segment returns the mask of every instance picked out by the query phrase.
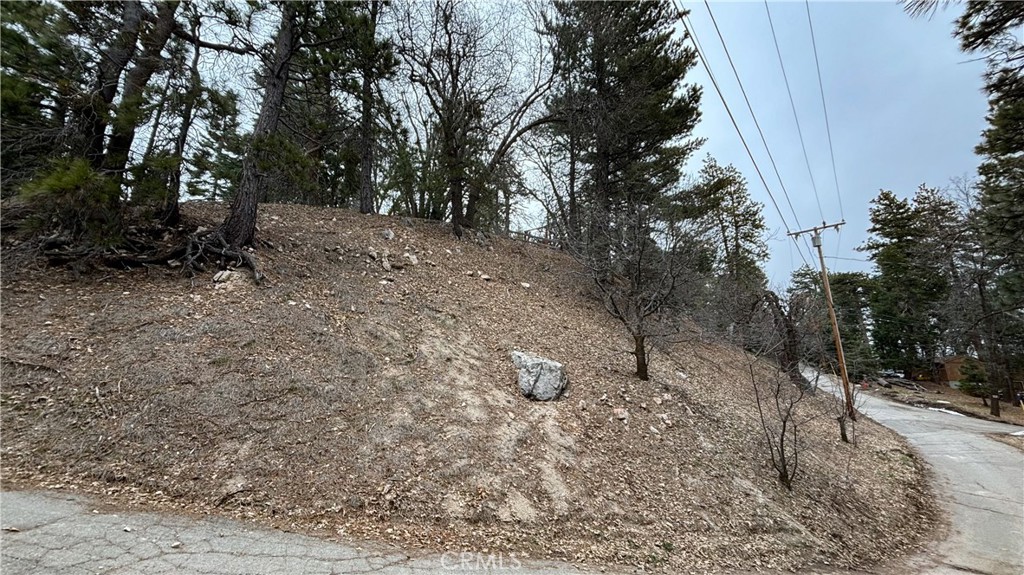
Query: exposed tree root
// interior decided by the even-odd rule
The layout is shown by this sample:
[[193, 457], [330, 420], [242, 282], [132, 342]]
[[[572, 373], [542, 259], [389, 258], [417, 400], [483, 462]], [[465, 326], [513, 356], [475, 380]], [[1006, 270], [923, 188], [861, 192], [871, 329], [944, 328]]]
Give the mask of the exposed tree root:
[[185, 250], [183, 261], [183, 269], [194, 276], [195, 272], [204, 270], [203, 264], [218, 259], [218, 267], [224, 268], [229, 266], [236, 267], [248, 267], [252, 272], [254, 281], [260, 285], [265, 276], [258, 269], [255, 259], [252, 254], [241, 248], [233, 248], [226, 240], [221, 229], [199, 233], [195, 233], [189, 236]]
[[[230, 246], [219, 228], [209, 231], [202, 229], [189, 235], [180, 227], [170, 227], [163, 225], [126, 226], [116, 245], [98, 245], [67, 230], [57, 229], [45, 234], [23, 235], [19, 238], [17, 234], [5, 235], [2, 253], [2, 266], [4, 275], [14, 275], [22, 267], [42, 261], [51, 266], [65, 266], [81, 271], [98, 268], [132, 268], [150, 266], [182, 267], [184, 272], [194, 276], [210, 264], [222, 269], [229, 267], [245, 267], [250, 269], [257, 284], [265, 278], [257, 266], [255, 257], [247, 250]], [[4, 222], [9, 227], [15, 225]]]

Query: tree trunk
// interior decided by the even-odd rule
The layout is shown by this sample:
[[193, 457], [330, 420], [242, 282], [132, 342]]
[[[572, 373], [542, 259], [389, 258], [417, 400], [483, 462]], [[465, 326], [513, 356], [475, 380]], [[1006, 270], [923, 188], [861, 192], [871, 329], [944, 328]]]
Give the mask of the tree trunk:
[[256, 123], [242, 163], [241, 179], [228, 216], [221, 228], [225, 239], [231, 246], [237, 248], [250, 243], [254, 237], [256, 224], [258, 202], [264, 185], [263, 176], [259, 171], [260, 160], [266, 153], [267, 141], [276, 131], [290, 71], [290, 63], [296, 43], [295, 4], [286, 2], [282, 4], [282, 20], [275, 42], [274, 56], [266, 78], [264, 96]]
[[362, 100], [360, 137], [361, 141], [361, 151], [360, 166], [361, 174], [360, 197], [360, 213], [367, 214], [375, 212], [373, 182], [373, 172], [374, 150], [375, 145], [373, 129], [373, 115], [372, 104], [373, 100], [372, 81], [372, 69], [368, 67], [362, 71]]
[[172, 0], [158, 4], [156, 21], [151, 31], [142, 37], [143, 51], [137, 63], [126, 75], [123, 95], [113, 125], [113, 129], [102, 165], [104, 170], [114, 174], [119, 183], [122, 179], [124, 170], [127, 163], [144, 102], [144, 91], [150, 79], [163, 60], [162, 52], [175, 27], [175, 14], [179, 5], [178, 0]]
[[193, 55], [190, 71], [190, 85], [182, 115], [181, 125], [175, 143], [174, 153], [175, 163], [168, 179], [168, 186], [163, 207], [159, 216], [160, 221], [167, 225], [176, 225], [180, 219], [179, 203], [182, 169], [186, 144], [189, 132], [194, 120], [194, 112], [195, 104], [201, 94], [202, 88], [201, 77], [198, 69], [200, 54], [198, 20], [193, 20], [192, 36], [196, 38], [193, 48]]
[[465, 224], [466, 226], [474, 229], [478, 227], [478, 205], [480, 197], [480, 189], [478, 185], [471, 185], [469, 188], [465, 216]]
[[636, 360], [636, 374], [639, 379], [645, 381], [649, 380], [648, 367], [648, 359], [645, 347], [645, 335], [634, 335], [635, 348], [634, 353]]
[[504, 233], [507, 237], [510, 233], [510, 222], [511, 216], [512, 198], [510, 192], [506, 191], [504, 195], [505, 199], [504, 214], [503, 223]]
[[86, 156], [92, 166], [97, 169], [102, 168], [105, 136], [110, 107], [116, 95], [121, 74], [135, 53], [136, 45], [142, 24], [144, 8], [139, 0], [128, 0], [124, 3], [121, 26], [110, 46], [103, 53], [98, 65], [97, 84], [90, 102], [84, 111], [85, 136], [86, 140]]
[[[150, 134], [143, 156], [144, 160], [151, 157], [156, 146], [156, 138], [163, 121], [163, 115], [166, 108], [167, 98], [161, 98], [157, 107], [152, 124], [153, 124]], [[174, 78], [174, 74], [168, 74], [163, 87], [163, 93], [169, 93], [171, 83]]]
[[569, 137], [569, 155], [568, 160], [569, 164], [568, 183], [568, 230], [566, 234], [566, 239], [569, 245], [576, 245], [580, 238], [581, 231], [579, 226], [580, 216], [576, 190], [577, 186], [577, 147], [576, 143], [577, 137], [574, 132], [570, 132]]
[[451, 204], [453, 232], [457, 237], [461, 238], [463, 234], [463, 226], [464, 222], [463, 205], [464, 190], [465, 180], [461, 177], [456, 176], [449, 179], [449, 199]]
[[787, 374], [792, 383], [803, 389], [810, 389], [810, 385], [800, 372], [799, 365], [800, 354], [799, 349], [799, 334], [792, 318], [783, 307], [779, 297], [772, 290], [764, 290], [764, 299], [772, 311], [775, 325], [782, 330], [782, 348], [779, 360], [780, 365]]

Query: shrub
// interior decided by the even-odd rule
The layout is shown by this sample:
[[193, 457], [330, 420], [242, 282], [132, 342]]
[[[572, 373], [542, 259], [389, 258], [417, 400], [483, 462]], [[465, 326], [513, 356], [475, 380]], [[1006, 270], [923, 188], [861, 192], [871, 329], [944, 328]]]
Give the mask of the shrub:
[[973, 358], [965, 361], [961, 369], [961, 376], [959, 388], [962, 392], [975, 397], [980, 397], [984, 399], [993, 393], [994, 389], [988, 380], [987, 373], [980, 362]]
[[120, 190], [116, 182], [93, 169], [84, 158], [56, 161], [52, 168], [24, 185], [20, 195], [32, 207], [34, 215], [29, 222], [37, 233], [53, 234], [66, 240], [101, 246], [110, 246], [118, 243], [121, 238]]

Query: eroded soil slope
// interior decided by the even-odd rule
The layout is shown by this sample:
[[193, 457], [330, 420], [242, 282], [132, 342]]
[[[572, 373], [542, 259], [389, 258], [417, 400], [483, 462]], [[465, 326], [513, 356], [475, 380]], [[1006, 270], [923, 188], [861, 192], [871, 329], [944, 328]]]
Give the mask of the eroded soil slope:
[[[938, 523], [921, 464], [900, 439], [869, 421], [857, 424], [858, 446], [842, 444], [820, 398], [803, 403], [801, 471], [792, 493], [780, 487], [769, 464], [744, 355], [734, 349], [698, 340], [655, 355], [650, 383], [633, 379], [625, 331], [587, 297], [571, 260], [556, 250], [499, 239], [459, 241], [438, 224], [296, 206], [265, 205], [261, 207], [257, 260], [268, 278], [258, 287], [246, 275], [215, 284], [212, 270], [191, 280], [168, 267], [75, 274], [56, 268], [25, 269], [4, 279], [2, 294], [2, 471], [5, 485], [61, 487], [106, 495], [122, 503], [233, 515], [330, 536], [370, 537], [414, 548], [491, 550], [537, 558], [642, 566], [677, 572], [767, 567], [787, 568], [810, 564], [863, 565], [909, 550]], [[571, 380], [569, 395], [559, 402], [538, 405], [519, 396], [509, 351], [530, 351], [565, 363]], [[214, 226], [223, 216], [223, 207], [191, 202], [183, 207], [191, 225]], [[626, 422], [613, 417], [615, 407], [629, 410]], [[391, 271], [382, 266], [386, 249]]]

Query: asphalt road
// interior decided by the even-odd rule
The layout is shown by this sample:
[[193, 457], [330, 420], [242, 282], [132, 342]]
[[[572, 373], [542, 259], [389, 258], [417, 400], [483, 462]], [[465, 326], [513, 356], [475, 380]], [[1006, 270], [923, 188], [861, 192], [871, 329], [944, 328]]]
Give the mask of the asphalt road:
[[184, 517], [147, 513], [114, 513], [97, 510], [90, 499], [57, 492], [1, 492], [0, 497], [0, 572], [4, 575], [279, 575], [330, 575], [339, 574], [414, 575], [445, 573], [470, 575], [512, 573], [517, 575], [540, 574], [587, 573], [573, 566], [550, 563], [530, 563], [511, 556], [485, 552], [454, 552], [414, 557], [388, 549], [356, 546], [262, 528], [253, 528], [237, 521], [212, 518], [198, 520]]
[[1024, 575], [1024, 453], [1010, 446], [991, 439], [988, 435], [1021, 432], [1023, 428], [893, 402], [866, 394], [859, 394], [855, 403], [860, 412], [906, 437], [934, 469], [942, 505], [949, 512], [952, 526], [948, 537], [935, 545], [927, 554], [913, 558], [907, 566], [920, 573], [934, 575], [974, 573], [992, 575]]

